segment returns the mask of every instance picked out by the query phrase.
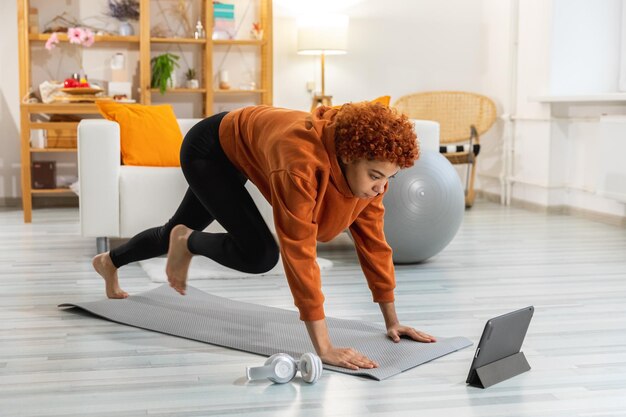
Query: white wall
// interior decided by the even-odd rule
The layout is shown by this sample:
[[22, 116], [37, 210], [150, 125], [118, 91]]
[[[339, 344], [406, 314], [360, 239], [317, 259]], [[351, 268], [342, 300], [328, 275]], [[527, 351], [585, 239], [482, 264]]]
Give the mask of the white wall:
[[19, 83], [17, 63], [18, 59], [18, 52], [16, 36], [17, 30], [17, 2], [13, 1], [3, 2], [3, 11], [0, 15], [0, 56], [4, 61], [0, 68], [0, 205], [7, 198], [17, 198], [20, 194], [20, 167], [19, 116]]
[[604, 0], [591, 3], [587, 0], [554, 0], [552, 16], [552, 65], [550, 73], [550, 93], [556, 95], [613, 92], [618, 91], [621, 27], [621, 0]]
[[[565, 206], [622, 217], [626, 216], [626, 182], [622, 182], [621, 189], [613, 183], [606, 191], [607, 178], [626, 178], [626, 167], [613, 162], [613, 156], [626, 153], [626, 141], [606, 138], [603, 115], [626, 115], [626, 103], [576, 102], [548, 104], [536, 101], [536, 96], [616, 93], [618, 89], [620, 48], [619, 40], [623, 2], [611, 0], [596, 2], [555, 0], [549, 3], [539, 0], [521, 0], [519, 4], [519, 26], [517, 63], [516, 100], [511, 112], [515, 115], [510, 138], [504, 137], [504, 141], [510, 140], [512, 160], [510, 176], [512, 198], [546, 206]], [[610, 132], [621, 137], [626, 136], [626, 123], [614, 125]]]
[[[324, 3], [323, 10], [346, 13], [350, 18], [348, 53], [344, 55], [326, 57], [326, 93], [334, 96], [333, 103], [362, 100], [390, 94], [393, 101], [406, 94], [427, 89], [455, 89], [481, 91], [481, 80], [489, 70], [485, 64], [486, 34], [480, 24], [483, 15], [482, 0], [446, 0], [434, 2], [427, 0], [388, 0], [384, 2], [373, 0], [349, 1], [339, 1]], [[306, 91], [306, 82], [316, 80], [319, 89], [320, 69], [319, 57], [296, 55], [296, 17], [298, 7], [289, 7], [290, 0], [277, 0], [275, 4], [275, 105], [304, 109], [310, 108], [311, 99]]]

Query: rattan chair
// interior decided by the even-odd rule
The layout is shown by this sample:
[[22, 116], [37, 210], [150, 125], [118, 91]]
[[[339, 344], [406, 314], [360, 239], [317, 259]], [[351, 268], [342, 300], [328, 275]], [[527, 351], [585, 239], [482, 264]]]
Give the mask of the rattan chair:
[[496, 117], [496, 107], [492, 100], [485, 96], [469, 92], [447, 91], [434, 91], [410, 94], [399, 98], [392, 106], [412, 119], [432, 120], [440, 123], [440, 152], [453, 164], [467, 164], [465, 195], [465, 201], [466, 207], [472, 207], [474, 200], [474, 183], [476, 168], [476, 158], [480, 150], [480, 136], [492, 126]]

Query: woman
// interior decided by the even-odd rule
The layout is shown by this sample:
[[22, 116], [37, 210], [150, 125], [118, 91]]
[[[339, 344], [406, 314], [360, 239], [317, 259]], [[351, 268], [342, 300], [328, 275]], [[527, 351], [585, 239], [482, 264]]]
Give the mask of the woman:
[[[275, 225], [288, 284], [316, 351], [324, 363], [353, 369], [378, 367], [376, 363], [354, 349], [335, 347], [330, 340], [325, 320], [319, 267], [316, 262], [316, 241], [330, 241], [348, 227], [352, 234], [359, 260], [375, 302], [379, 303], [389, 337], [398, 343], [402, 334], [420, 342], [435, 342], [432, 336], [400, 324], [395, 311], [394, 296], [395, 281], [391, 250], [384, 238], [382, 201], [388, 182], [400, 169], [412, 166], [419, 151], [412, 125], [406, 117], [381, 104], [360, 103], [343, 105], [340, 109], [320, 107], [313, 114], [265, 106], [254, 106], [212, 116], [196, 124], [185, 137], [180, 152], [181, 168], [190, 187], [175, 214], [165, 225], [143, 231], [121, 247], [94, 257], [93, 266], [105, 280], [107, 297], [124, 298], [128, 296], [118, 285], [117, 268], [132, 262], [168, 253], [166, 271], [170, 285], [184, 296], [189, 265], [193, 255], [206, 256], [230, 268], [249, 273], [263, 273], [274, 267], [279, 258], [279, 247], [243, 184], [250, 179], [272, 205]], [[228, 233], [211, 233], [201, 232], [216, 219]]]

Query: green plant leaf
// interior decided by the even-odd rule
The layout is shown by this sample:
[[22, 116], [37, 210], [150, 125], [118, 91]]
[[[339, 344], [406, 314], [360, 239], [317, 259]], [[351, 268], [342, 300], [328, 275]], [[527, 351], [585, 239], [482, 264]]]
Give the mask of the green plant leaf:
[[178, 62], [179, 56], [167, 52], [163, 54], [156, 56], [151, 59], [152, 69], [151, 88], [159, 88], [160, 93], [163, 94], [167, 91], [167, 84], [174, 71], [175, 68], [179, 66]]

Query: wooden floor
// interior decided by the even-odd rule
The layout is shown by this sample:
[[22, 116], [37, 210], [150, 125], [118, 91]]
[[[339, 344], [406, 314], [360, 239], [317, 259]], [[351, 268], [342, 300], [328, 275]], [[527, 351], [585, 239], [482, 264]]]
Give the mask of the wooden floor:
[[[397, 267], [397, 305], [402, 321], [439, 336], [461, 335], [477, 342], [486, 319], [531, 304], [537, 308], [523, 349], [533, 370], [485, 390], [465, 386], [465, 380], [474, 350], [474, 346], [380, 382], [327, 371], [316, 385], [308, 385], [298, 380], [286, 385], [272, 385], [269, 381], [245, 382], [244, 367], [263, 363], [263, 357], [137, 329], [57, 309], [58, 303], [103, 298], [103, 283], [89, 267], [96, 243], [79, 235], [77, 209], [35, 209], [32, 224], [23, 224], [21, 211], [0, 211], [0, 416], [235, 416], [482, 416], [626, 416], [626, 229], [566, 216], [546, 215], [480, 202], [467, 213], [460, 232], [450, 246], [427, 264]], [[382, 321], [377, 307], [371, 300], [349, 242], [343, 239], [320, 249], [320, 255], [332, 259], [337, 265], [324, 276], [327, 315], [345, 318]], [[291, 309], [293, 303], [284, 278], [256, 278], [252, 279], [194, 281], [194, 286], [217, 295]], [[129, 265], [121, 271], [122, 286], [132, 294], [157, 287], [137, 265]]]

